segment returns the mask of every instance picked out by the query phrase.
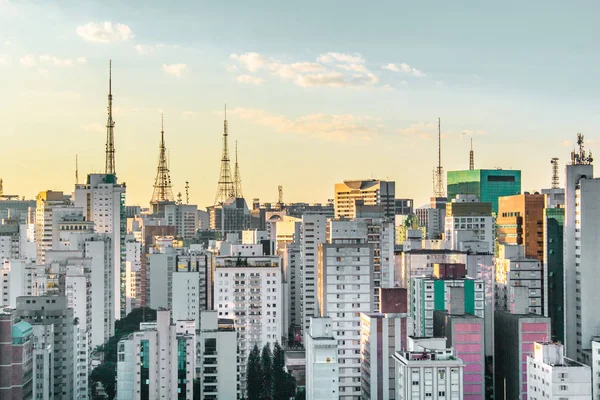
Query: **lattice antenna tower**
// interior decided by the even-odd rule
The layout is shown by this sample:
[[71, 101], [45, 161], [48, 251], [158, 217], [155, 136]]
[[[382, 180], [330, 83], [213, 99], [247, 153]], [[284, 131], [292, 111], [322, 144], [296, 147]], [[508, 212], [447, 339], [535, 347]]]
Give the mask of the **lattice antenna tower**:
[[469, 163], [469, 170], [474, 170], [474, 155], [473, 144], [473, 140], [471, 137], [471, 145]]
[[559, 176], [559, 168], [558, 164], [559, 158], [555, 157], [551, 159], [552, 169], [552, 186], [551, 184], [552, 189], [558, 189], [560, 185]]
[[228, 126], [226, 114], [226, 104], [225, 106], [225, 117], [224, 121], [223, 144], [221, 163], [220, 177], [219, 177], [217, 193], [215, 199], [215, 204], [221, 204], [235, 196], [235, 186], [232, 177], [228, 152]]
[[109, 60], [109, 82], [108, 105], [107, 109], [108, 111], [108, 116], [106, 128], [107, 128], [106, 148], [105, 167], [105, 174], [116, 174], [115, 163], [114, 133], [114, 129], [115, 123], [113, 119], [112, 112], [112, 102], [113, 98], [112, 91], [112, 62], [113, 61]]
[[235, 197], [237, 198], [241, 198], [243, 197], [241, 179], [241, 175], [238, 162], [238, 147], [237, 142], [236, 140], [235, 155], [235, 162], [234, 175]]
[[441, 161], [441, 121], [438, 117], [438, 164], [434, 174], [434, 193], [435, 197], [445, 197], [444, 179], [443, 174], [443, 169]]
[[282, 208], [284, 204], [283, 201], [283, 187], [284, 186], [280, 185], [278, 187], [278, 203], [281, 209], [281, 206]]
[[166, 147], [164, 137], [164, 120], [161, 113], [161, 139], [159, 149], [159, 156], [156, 179], [155, 180], [154, 189], [151, 201], [151, 204], [156, 204], [166, 202], [173, 202], [174, 199], [172, 190], [172, 186], [168, 164]]
[[186, 181], [185, 189], [186, 203], [187, 204], [189, 204], [189, 181]]

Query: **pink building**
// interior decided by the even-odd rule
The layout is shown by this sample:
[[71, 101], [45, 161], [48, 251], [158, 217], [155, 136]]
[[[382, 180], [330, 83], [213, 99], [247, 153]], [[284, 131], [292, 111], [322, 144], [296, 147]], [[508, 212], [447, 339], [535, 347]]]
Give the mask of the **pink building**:
[[447, 348], [453, 347], [456, 357], [462, 360], [465, 364], [463, 376], [464, 400], [481, 400], [485, 399], [485, 348], [484, 319], [470, 314], [449, 314], [444, 311], [434, 311], [434, 337], [447, 337]]

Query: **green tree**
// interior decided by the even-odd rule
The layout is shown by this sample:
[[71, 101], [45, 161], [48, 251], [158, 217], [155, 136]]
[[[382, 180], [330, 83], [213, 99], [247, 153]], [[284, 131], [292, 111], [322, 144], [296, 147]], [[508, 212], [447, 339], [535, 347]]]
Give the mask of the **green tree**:
[[261, 399], [264, 400], [273, 400], [273, 362], [271, 349], [269, 344], [267, 343], [263, 348], [260, 361], [261, 363], [262, 388]]
[[109, 399], [113, 399], [116, 393], [116, 380], [117, 376], [116, 371], [116, 364], [113, 362], [107, 362], [100, 365], [94, 369], [90, 375], [90, 383], [94, 388], [98, 382], [102, 383], [105, 391]]
[[278, 400], [289, 399], [289, 397], [285, 397], [286, 376], [285, 367], [284, 354], [283, 350], [278, 342], [276, 342], [273, 349], [273, 399]]
[[247, 363], [246, 386], [247, 396], [248, 400], [259, 400], [261, 395], [262, 387], [261, 358], [260, 351], [256, 343], [249, 355]]

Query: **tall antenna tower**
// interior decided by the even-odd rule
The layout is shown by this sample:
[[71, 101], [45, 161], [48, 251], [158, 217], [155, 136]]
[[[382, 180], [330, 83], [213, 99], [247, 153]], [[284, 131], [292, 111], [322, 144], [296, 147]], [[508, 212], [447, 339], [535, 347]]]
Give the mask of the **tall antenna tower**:
[[236, 140], [235, 155], [235, 162], [234, 175], [235, 197], [238, 198], [242, 198], [243, 196], [242, 191], [241, 180], [241, 176], [238, 161], [238, 149], [237, 142]]
[[284, 203], [283, 202], [283, 187], [284, 186], [280, 185], [278, 187], [278, 203], [280, 208], [282, 208]]
[[153, 207], [154, 212], [158, 213], [159, 209], [158, 205], [163, 205], [166, 203], [173, 202], [174, 200], [172, 189], [172, 185], [168, 166], [167, 155], [164, 137], [164, 121], [161, 113], [161, 140], [159, 148], [159, 157], [157, 171], [152, 198], [150, 203]]
[[223, 135], [223, 145], [221, 163], [220, 177], [219, 177], [217, 193], [215, 199], [215, 205], [224, 203], [228, 199], [235, 197], [235, 187], [231, 176], [230, 161], [228, 153], [228, 127], [226, 115], [226, 104], [225, 106], [224, 132]]
[[441, 162], [441, 121], [438, 117], [438, 165], [435, 171], [434, 176], [434, 193], [435, 197], [445, 197], [445, 193], [443, 172], [443, 168]]
[[473, 144], [473, 140], [471, 137], [471, 146], [470, 153], [469, 166], [469, 170], [474, 170], [474, 155]]
[[106, 128], [107, 128], [106, 151], [105, 170], [105, 174], [116, 174], [115, 163], [114, 133], [114, 129], [115, 123], [112, 116], [112, 98], [113, 100], [112, 91], [112, 62], [113, 61], [109, 60], [109, 82], [108, 105], [108, 118]]
[[78, 156], [76, 153], [76, 160], [75, 177], [75, 184], [78, 184], [79, 182], [78, 164]]
[[578, 152], [574, 151], [571, 154], [571, 160], [573, 165], [580, 165], [582, 164], [587, 165], [591, 165], [593, 161], [592, 153], [590, 152], [586, 153], [584, 146], [584, 135], [578, 132], [577, 137]]
[[185, 189], [186, 197], [186, 204], [189, 204], [189, 181], [186, 181]]
[[552, 169], [552, 186], [551, 184], [552, 189], [558, 189], [560, 185], [559, 176], [559, 168], [558, 164], [559, 158], [555, 157], [551, 159]]

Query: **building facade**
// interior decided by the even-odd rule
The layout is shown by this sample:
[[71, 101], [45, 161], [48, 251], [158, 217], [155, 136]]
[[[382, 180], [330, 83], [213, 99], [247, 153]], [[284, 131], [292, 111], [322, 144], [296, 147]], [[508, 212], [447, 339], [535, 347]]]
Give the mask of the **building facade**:
[[494, 235], [494, 224], [492, 213], [491, 203], [483, 203], [476, 197], [472, 195], [457, 195], [457, 197], [448, 202], [446, 207], [445, 228], [445, 239], [450, 241], [451, 250], [462, 250], [461, 243], [468, 241], [474, 241], [483, 242], [487, 245], [487, 249], [483, 248], [478, 250], [487, 253], [493, 253], [495, 240]]
[[5, 309], [0, 309], [0, 399], [4, 400], [15, 399], [32, 399], [33, 391], [33, 343], [32, 326], [28, 323], [24, 321], [16, 322], [14, 310], [7, 308]]
[[340, 365], [338, 357], [338, 353], [339, 343], [334, 336], [332, 319], [327, 317], [310, 317], [310, 327], [306, 335], [305, 345], [306, 347], [306, 400], [326, 400], [339, 398], [339, 388], [336, 383], [340, 378]]
[[340, 183], [336, 183], [334, 189], [335, 211], [335, 218], [342, 218], [351, 219], [356, 218], [356, 204], [365, 205], [378, 205], [383, 207], [385, 217], [393, 219], [395, 215], [395, 182], [391, 181], [371, 180], [351, 180]]
[[488, 202], [492, 204], [492, 211], [497, 214], [498, 212], [498, 198], [504, 196], [509, 196], [521, 194], [521, 170], [509, 170], [495, 169], [491, 170], [481, 169], [477, 170], [448, 171], [447, 176], [447, 192], [448, 198], [454, 198], [460, 194], [469, 194], [474, 195], [483, 202]]
[[533, 194], [526, 193], [519, 195], [500, 197], [497, 220], [498, 228], [497, 232], [498, 242], [509, 244], [523, 245], [526, 257], [536, 259], [543, 262], [544, 251], [543, 230], [545, 199], [546, 195], [537, 193]]

